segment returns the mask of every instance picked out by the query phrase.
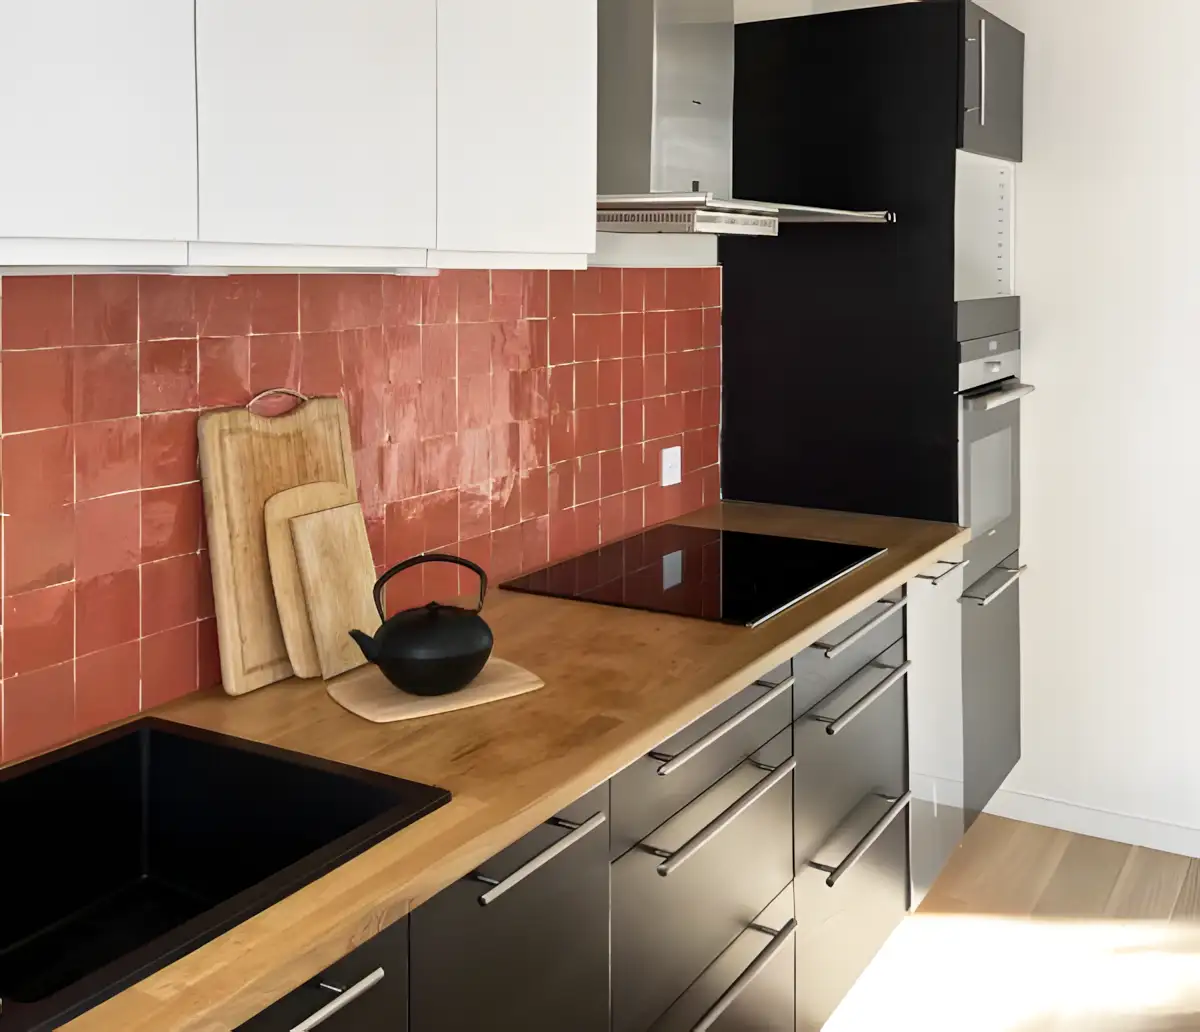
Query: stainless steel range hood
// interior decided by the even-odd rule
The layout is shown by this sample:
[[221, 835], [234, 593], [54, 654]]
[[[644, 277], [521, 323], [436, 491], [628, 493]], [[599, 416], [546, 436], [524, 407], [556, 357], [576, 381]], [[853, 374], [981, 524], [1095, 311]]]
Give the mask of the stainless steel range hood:
[[597, 228], [600, 232], [778, 235], [780, 222], [891, 222], [895, 218], [887, 211], [861, 212], [732, 199], [734, 60], [734, 0], [599, 0], [599, 143]]

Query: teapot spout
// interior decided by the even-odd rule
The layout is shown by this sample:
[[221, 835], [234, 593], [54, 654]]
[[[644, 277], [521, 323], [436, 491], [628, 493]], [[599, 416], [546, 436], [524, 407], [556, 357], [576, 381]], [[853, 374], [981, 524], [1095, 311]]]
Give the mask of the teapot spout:
[[354, 629], [349, 631], [350, 635], [358, 645], [363, 654], [368, 661], [373, 663], [377, 663], [379, 655], [379, 648], [373, 637], [359, 630]]

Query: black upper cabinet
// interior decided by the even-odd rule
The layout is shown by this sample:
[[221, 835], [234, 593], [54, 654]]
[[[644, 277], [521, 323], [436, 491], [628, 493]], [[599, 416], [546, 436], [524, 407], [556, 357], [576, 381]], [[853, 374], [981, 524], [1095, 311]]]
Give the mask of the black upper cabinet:
[[963, 58], [963, 118], [960, 146], [975, 153], [1016, 161], [1023, 159], [1023, 127], [1025, 39], [1022, 33], [972, 2], [966, 2], [964, 21], [965, 28]]
[[520, 1030], [524, 1032], [609, 1032], [609, 862], [608, 787], [606, 783], [483, 865], [478, 873], [488, 880], [462, 879], [412, 913], [411, 1018], [413, 1032], [477, 1032], [482, 1029]]

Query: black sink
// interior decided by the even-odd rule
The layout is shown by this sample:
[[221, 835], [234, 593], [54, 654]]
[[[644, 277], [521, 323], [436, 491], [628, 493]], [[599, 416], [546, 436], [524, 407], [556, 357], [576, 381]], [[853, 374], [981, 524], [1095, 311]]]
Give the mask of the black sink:
[[54, 1028], [239, 923], [451, 799], [444, 790], [152, 718], [148, 718], [0, 772], [0, 1032], [26, 1032]]

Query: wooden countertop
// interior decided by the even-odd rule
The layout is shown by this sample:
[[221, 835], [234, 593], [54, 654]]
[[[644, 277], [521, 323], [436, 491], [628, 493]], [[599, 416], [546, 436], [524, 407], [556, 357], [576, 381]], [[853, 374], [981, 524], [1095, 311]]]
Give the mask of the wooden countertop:
[[344, 711], [314, 682], [290, 681], [238, 698], [212, 693], [189, 696], [155, 712], [160, 717], [448, 788], [454, 800], [291, 896], [64, 1026], [72, 1032], [213, 1032], [232, 1029], [311, 977], [697, 718], [965, 543], [970, 533], [952, 525], [726, 502], [682, 519], [693, 525], [884, 546], [887, 553], [754, 630], [684, 618], [496, 591], [484, 611], [496, 638], [496, 654], [533, 670], [547, 682], [541, 691], [479, 708], [391, 725], [373, 725]]

